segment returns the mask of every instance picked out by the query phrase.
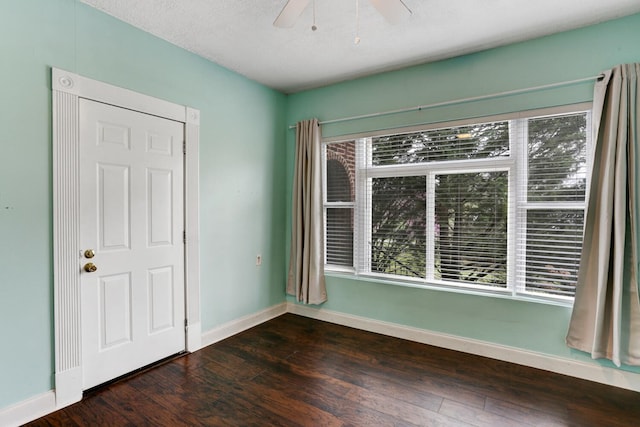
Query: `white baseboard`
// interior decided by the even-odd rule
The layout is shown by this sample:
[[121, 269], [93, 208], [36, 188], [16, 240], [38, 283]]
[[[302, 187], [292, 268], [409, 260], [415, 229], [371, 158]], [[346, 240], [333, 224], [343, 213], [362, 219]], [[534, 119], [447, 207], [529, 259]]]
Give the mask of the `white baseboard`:
[[186, 339], [186, 350], [189, 352], [194, 352], [202, 348], [202, 341], [201, 322], [194, 322], [196, 323], [189, 324], [187, 328]]
[[0, 412], [0, 426], [11, 427], [19, 426], [48, 414], [56, 410], [56, 403], [55, 392], [51, 390], [3, 409]]
[[281, 303], [256, 313], [252, 314], [230, 321], [202, 334], [202, 348], [227, 338], [245, 330], [258, 325], [286, 313], [287, 311], [287, 303]]
[[82, 367], [76, 367], [55, 374], [55, 386], [56, 408], [59, 409], [77, 402], [82, 399]]
[[354, 328], [418, 342], [439, 347], [486, 357], [535, 368], [630, 390], [640, 392], [640, 374], [597, 365], [566, 358], [557, 357], [513, 347], [505, 346], [483, 341], [460, 337], [378, 320], [327, 310], [318, 309], [289, 302], [287, 306], [287, 312]]
[[[7, 427], [19, 426], [53, 412], [80, 400], [82, 396], [64, 392], [68, 388], [75, 390], [78, 387], [66, 387], [67, 383], [72, 384], [77, 380], [78, 375], [70, 370], [56, 376], [56, 383], [60, 389], [50, 391], [5, 408], [0, 408], [0, 427]], [[201, 327], [200, 323], [189, 325], [187, 336], [188, 351], [192, 352], [272, 319], [285, 313], [287, 309], [287, 303], [281, 303], [256, 313], [231, 321], [200, 335]]]
[[[388, 322], [327, 310], [313, 308], [289, 302], [285, 302], [229, 322], [202, 334], [200, 340], [192, 336], [194, 348], [201, 348], [210, 345], [265, 322], [288, 312], [319, 320], [444, 348], [486, 357], [549, 371], [634, 391], [640, 392], [640, 374], [610, 368], [566, 358], [557, 357], [493, 343], [450, 335]], [[56, 402], [56, 394], [53, 390], [0, 410], [0, 426], [17, 426], [36, 419], [61, 408]], [[66, 406], [72, 399], [64, 399], [59, 404]], [[190, 333], [194, 333], [200, 328], [199, 323]]]

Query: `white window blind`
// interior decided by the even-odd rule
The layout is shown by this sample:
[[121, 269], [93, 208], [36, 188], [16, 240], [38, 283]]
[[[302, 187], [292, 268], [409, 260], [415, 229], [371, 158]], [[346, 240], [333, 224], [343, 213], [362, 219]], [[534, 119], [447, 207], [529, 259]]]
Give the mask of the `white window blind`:
[[521, 226], [519, 246], [525, 257], [518, 270], [518, 280], [524, 292], [529, 292], [570, 297], [574, 296], [583, 238], [585, 202], [585, 192], [587, 180], [587, 153], [589, 114], [581, 113], [532, 118], [527, 121], [524, 134], [526, 145], [526, 168], [520, 172], [522, 176], [526, 170], [522, 185], [523, 202], [519, 204], [524, 222]]
[[460, 173], [436, 176], [434, 221], [436, 225], [435, 234], [435, 255], [436, 279], [450, 282], [507, 287], [508, 171], [490, 172]]
[[325, 190], [324, 195], [325, 219], [326, 263], [333, 265], [353, 268], [354, 232], [355, 170], [355, 141], [347, 141], [332, 145], [324, 149], [325, 161]]
[[478, 159], [509, 156], [509, 124], [506, 120], [500, 122], [435, 129], [427, 129], [423, 131], [377, 137], [372, 138], [372, 166], [379, 166], [395, 164], [405, 164], [428, 163], [443, 161]]
[[573, 297], [580, 254], [584, 219], [589, 112], [527, 116], [523, 113], [492, 121], [426, 127], [405, 132], [400, 131], [325, 144], [325, 198], [327, 267], [352, 267], [357, 274], [366, 274], [428, 285], [470, 288], [481, 291], [555, 298]]
[[370, 230], [366, 230], [370, 236], [371, 272], [384, 273], [412, 277], [426, 278], [426, 271], [425, 256], [427, 248], [426, 237], [426, 202], [427, 188], [425, 176], [401, 176], [399, 177], [390, 177], [372, 178], [371, 187], [371, 192], [364, 196], [371, 199], [371, 213]]

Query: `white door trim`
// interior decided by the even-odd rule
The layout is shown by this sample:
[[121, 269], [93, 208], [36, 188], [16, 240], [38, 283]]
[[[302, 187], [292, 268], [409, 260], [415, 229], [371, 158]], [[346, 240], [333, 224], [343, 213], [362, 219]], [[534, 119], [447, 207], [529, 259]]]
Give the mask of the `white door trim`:
[[175, 104], [58, 69], [52, 67], [53, 163], [54, 317], [55, 378], [56, 408], [61, 408], [82, 399], [82, 366], [80, 286], [79, 241], [80, 220], [79, 203], [79, 99], [84, 98], [173, 120], [184, 123], [186, 144], [185, 177], [185, 229], [186, 235], [185, 260], [186, 338], [186, 350], [192, 352], [201, 348], [201, 340], [199, 228], [199, 169], [198, 164], [200, 111], [192, 108]]

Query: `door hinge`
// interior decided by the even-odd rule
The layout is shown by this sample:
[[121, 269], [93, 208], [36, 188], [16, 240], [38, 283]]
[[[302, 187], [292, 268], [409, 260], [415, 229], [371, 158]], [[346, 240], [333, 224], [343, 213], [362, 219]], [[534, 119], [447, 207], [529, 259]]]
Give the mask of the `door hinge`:
[[183, 154], [186, 154], [186, 141], [187, 140], [183, 141]]
[[188, 328], [188, 320], [186, 319], [185, 318], [184, 323], [185, 328]]
[[187, 242], [187, 240], [186, 231], [183, 231], [183, 243], [186, 244]]

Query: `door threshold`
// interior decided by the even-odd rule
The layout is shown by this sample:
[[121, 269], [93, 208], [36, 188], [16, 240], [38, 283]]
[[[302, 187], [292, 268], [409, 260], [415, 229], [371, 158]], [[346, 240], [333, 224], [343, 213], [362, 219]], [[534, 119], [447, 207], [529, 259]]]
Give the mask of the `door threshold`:
[[100, 391], [105, 388], [123, 380], [129, 379], [133, 377], [148, 371], [169, 362], [179, 358], [190, 353], [184, 350], [174, 354], [137, 369], [113, 379], [85, 390], [83, 390], [83, 399], [87, 397]]

